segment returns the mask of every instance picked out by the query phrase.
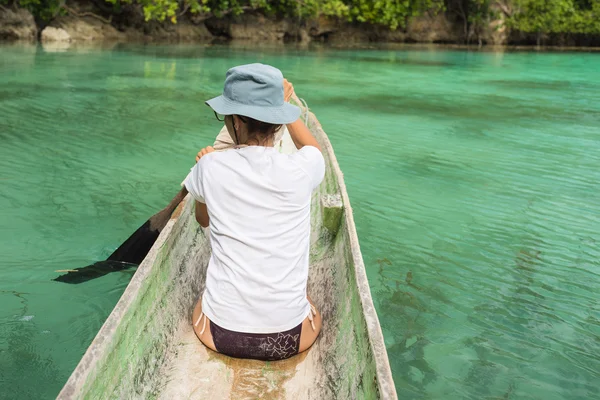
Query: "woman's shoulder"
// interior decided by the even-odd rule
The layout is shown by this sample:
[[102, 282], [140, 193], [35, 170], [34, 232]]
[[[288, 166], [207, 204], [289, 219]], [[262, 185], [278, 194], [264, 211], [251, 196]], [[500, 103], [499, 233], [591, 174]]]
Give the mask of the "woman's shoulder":
[[290, 155], [290, 159], [307, 175], [311, 182], [313, 189], [321, 182], [324, 176], [325, 168], [325, 160], [320, 150], [313, 146], [304, 146], [297, 152]]

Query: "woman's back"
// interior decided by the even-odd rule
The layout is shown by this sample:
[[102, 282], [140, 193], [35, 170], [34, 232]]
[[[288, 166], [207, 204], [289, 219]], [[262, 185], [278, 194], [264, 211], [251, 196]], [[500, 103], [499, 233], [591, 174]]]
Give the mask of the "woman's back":
[[[222, 95], [206, 101], [218, 120], [223, 122], [232, 144], [238, 148], [217, 153], [212, 146], [205, 147], [197, 154], [197, 163], [184, 183], [195, 200], [196, 219], [203, 228], [209, 226], [212, 252], [207, 271], [206, 288], [192, 315], [194, 330], [200, 341], [213, 350], [233, 357], [275, 360], [287, 358], [306, 350], [314, 343], [321, 329], [321, 316], [316, 306], [310, 302], [307, 291], [310, 238], [310, 211], [311, 193], [323, 179], [325, 167], [319, 144], [300, 118], [301, 109], [288, 102], [293, 95], [293, 87], [276, 67], [260, 64], [250, 64], [231, 68], [227, 72]], [[276, 134], [284, 125], [297, 151], [290, 155], [282, 154], [273, 148]]]
[[311, 193], [323, 178], [325, 166], [320, 150], [308, 145], [291, 155], [281, 154], [272, 147], [250, 146], [244, 148], [207, 154], [194, 168], [185, 183], [192, 196], [206, 204], [210, 220], [210, 232], [212, 255], [209, 265], [202, 309], [209, 319], [224, 328], [237, 332], [266, 333], [285, 331], [300, 324], [309, 312], [309, 304], [306, 297], [306, 287], [310, 239], [310, 209]]

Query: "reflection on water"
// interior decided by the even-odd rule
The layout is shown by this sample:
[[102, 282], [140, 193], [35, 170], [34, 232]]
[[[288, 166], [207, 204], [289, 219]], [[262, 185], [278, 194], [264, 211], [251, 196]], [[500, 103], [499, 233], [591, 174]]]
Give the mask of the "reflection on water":
[[122, 293], [134, 270], [117, 272], [79, 285], [67, 285], [51, 281], [59, 270], [78, 268], [104, 259], [143, 222], [169, 201], [199, 148], [211, 143], [220, 127], [202, 101], [221, 92], [225, 71], [233, 65], [250, 62], [267, 62], [281, 68], [315, 112], [332, 140], [349, 191], [366, 266], [400, 398], [414, 399], [600, 399], [600, 302], [597, 292], [600, 276], [600, 55], [580, 53], [473, 52], [435, 48], [383, 46], [371, 49], [330, 49], [322, 46], [273, 48], [239, 44], [234, 47], [186, 45], [89, 47], [76, 44], [69, 48], [13, 46], [0, 48], [0, 285], [0, 386], [16, 388], [22, 398], [54, 397]]

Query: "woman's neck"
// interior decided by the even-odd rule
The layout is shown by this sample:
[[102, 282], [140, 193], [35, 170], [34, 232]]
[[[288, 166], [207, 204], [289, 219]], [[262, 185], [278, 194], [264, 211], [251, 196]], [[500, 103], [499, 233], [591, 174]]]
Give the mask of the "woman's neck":
[[250, 140], [246, 143], [244, 144], [247, 146], [251, 146], [270, 147], [274, 147], [273, 139], [271, 138], [268, 139], [263, 141], [259, 141], [258, 139], [254, 139]]

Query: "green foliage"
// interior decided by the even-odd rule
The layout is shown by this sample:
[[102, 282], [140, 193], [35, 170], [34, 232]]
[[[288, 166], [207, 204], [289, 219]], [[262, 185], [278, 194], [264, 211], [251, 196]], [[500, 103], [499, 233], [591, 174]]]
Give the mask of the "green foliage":
[[347, 17], [349, 12], [348, 6], [343, 0], [307, 0], [303, 1], [293, 0], [286, 0], [288, 1], [275, 2], [271, 2], [279, 5], [276, 7], [271, 7], [274, 12], [283, 15], [290, 17], [305, 18], [309, 18], [322, 15], [327, 16], [332, 16], [342, 18]]
[[411, 17], [417, 16], [427, 11], [436, 13], [443, 9], [443, 2], [438, 0], [351, 0], [347, 2], [350, 16], [352, 21], [364, 22], [386, 26], [394, 30], [400, 27], [404, 28]]
[[[503, 20], [503, 24], [514, 30], [526, 33], [533, 33], [538, 34], [538, 40], [544, 34], [600, 34], [600, 0], [447, 0], [448, 10], [457, 15], [464, 24], [465, 38], [474, 35], [479, 36], [484, 30], [488, 28], [491, 21]], [[496, 30], [500, 27], [497, 23]]]
[[471, 0], [468, 3], [467, 11], [468, 9], [468, 22], [477, 26], [481, 25], [485, 22], [491, 17], [490, 0]]
[[15, 0], [17, 1], [9, 0], [0, 0], [0, 3], [7, 4], [14, 3], [20, 7], [28, 10], [37, 18], [43, 20], [49, 20], [64, 13], [62, 6], [64, 4], [64, 0]]
[[565, 33], [596, 34], [600, 33], [600, 0], [514, 0], [514, 5], [516, 12], [512, 15], [508, 21], [510, 26], [514, 29], [524, 32], [533, 33]]
[[572, 0], [554, 0], [550, 1], [544, 0], [515, 0], [515, 7], [518, 11], [510, 20], [510, 26], [523, 32], [537, 33], [535, 32], [562, 32], [567, 23], [567, 19], [571, 16], [574, 10], [572, 4]]
[[363, 22], [386, 26], [392, 29], [399, 27], [405, 27], [409, 18], [420, 14], [426, 11], [437, 12], [443, 8], [443, 0], [285, 0], [281, 1], [259, 0], [185, 0], [181, 1], [173, 0], [106, 0], [115, 5], [120, 3], [127, 4], [134, 1], [143, 6], [145, 21], [154, 20], [162, 21], [167, 20], [175, 22], [179, 12], [188, 10], [194, 14], [205, 14], [211, 16], [221, 17], [228, 14], [239, 15], [248, 10], [254, 10], [273, 15], [281, 15], [298, 18], [309, 18], [323, 16], [338, 17], [350, 21]]
[[[405, 28], [410, 19], [427, 12], [433, 14], [442, 11], [447, 5], [449, 12], [455, 12], [465, 24], [465, 35], [468, 27], [470, 32], [478, 34], [492, 20], [497, 19], [498, 5], [503, 5], [503, 10], [510, 10], [505, 16], [506, 24], [513, 29], [528, 33], [555, 33], [600, 34], [600, 0], [282, 0], [278, 1], [270, 0], [103, 0], [112, 5], [115, 12], [121, 9], [121, 5], [134, 3], [140, 5], [146, 21], [169, 21], [176, 24], [178, 16], [190, 13], [200, 18], [221, 17], [228, 15], [239, 15], [252, 10], [268, 15], [284, 16], [300, 20], [324, 16], [339, 18], [346, 21], [385, 26], [391, 29]], [[39, 19], [48, 20], [65, 13], [63, 6], [66, 0], [0, 0], [0, 4], [13, 4], [28, 9]]]

